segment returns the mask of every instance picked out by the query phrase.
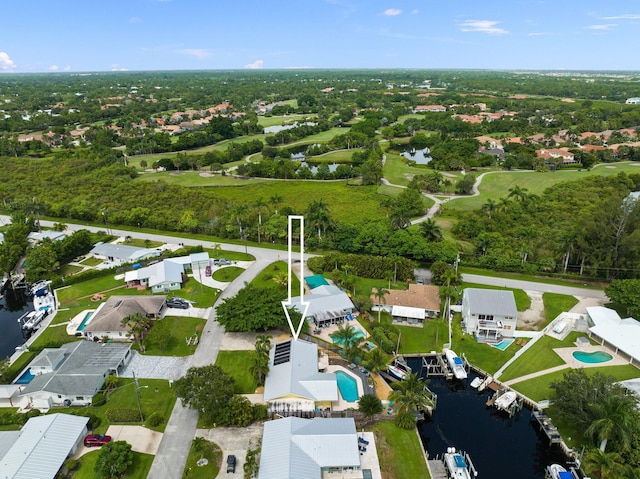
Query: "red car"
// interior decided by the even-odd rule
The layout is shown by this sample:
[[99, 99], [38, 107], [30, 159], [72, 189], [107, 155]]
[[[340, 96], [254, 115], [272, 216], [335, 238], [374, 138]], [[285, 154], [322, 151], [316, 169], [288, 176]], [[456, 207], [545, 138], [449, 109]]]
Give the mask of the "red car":
[[112, 440], [111, 436], [105, 435], [94, 434], [90, 434], [85, 437], [84, 442], [84, 446], [89, 447], [100, 446], [104, 445], [108, 443]]
[[205, 276], [210, 277], [212, 274], [212, 269], [210, 265], [207, 265], [205, 269]]

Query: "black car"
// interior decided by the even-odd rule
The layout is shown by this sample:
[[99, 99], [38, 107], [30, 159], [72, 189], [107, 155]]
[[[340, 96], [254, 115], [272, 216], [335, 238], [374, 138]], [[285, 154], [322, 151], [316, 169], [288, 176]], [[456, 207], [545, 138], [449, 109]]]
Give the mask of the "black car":
[[173, 298], [166, 301], [166, 303], [167, 307], [172, 308], [184, 309], [188, 309], [190, 306], [189, 302], [179, 298]]
[[234, 455], [229, 455], [227, 458], [227, 468], [226, 473], [230, 473], [228, 472], [235, 473], [236, 465], [236, 456]]

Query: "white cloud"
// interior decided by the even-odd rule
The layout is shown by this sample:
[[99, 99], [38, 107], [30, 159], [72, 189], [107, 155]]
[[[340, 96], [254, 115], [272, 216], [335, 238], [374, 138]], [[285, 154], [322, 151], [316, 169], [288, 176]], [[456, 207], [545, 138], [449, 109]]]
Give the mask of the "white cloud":
[[12, 70], [16, 68], [16, 64], [15, 63], [9, 56], [6, 52], [4, 52], [0, 51], [0, 70]]
[[419, 13], [419, 10], [417, 9], [415, 9], [411, 11], [411, 14], [414, 15]]
[[244, 68], [249, 69], [262, 69], [264, 65], [264, 61], [259, 59], [252, 63], [248, 64], [245, 65]]
[[130, 23], [140, 23], [141, 21], [142, 20], [138, 17], [132, 17], [127, 21]]
[[483, 33], [491, 35], [501, 35], [509, 33], [507, 30], [495, 26], [502, 23], [498, 21], [482, 20], [468, 20], [458, 24], [463, 32], [476, 32]]
[[602, 17], [602, 19], [607, 20], [615, 20], [628, 19], [635, 20], [640, 19], [640, 14], [620, 14], [622, 15], [612, 16]]
[[62, 69], [65, 71], [69, 71], [71, 70], [71, 66], [69, 65], [66, 66]]
[[403, 10], [390, 8], [390, 9], [385, 10], [383, 13], [383, 15], [388, 16], [396, 16], [401, 14]]
[[195, 57], [199, 59], [203, 59], [208, 57], [210, 56], [210, 52], [208, 50], [204, 49], [181, 49], [176, 51], [178, 52], [178, 53], [186, 55]]
[[111, 71], [128, 71], [128, 68], [120, 66], [119, 64], [112, 64], [111, 67]]
[[59, 69], [58, 65], [52, 65], [47, 69], [50, 71], [57, 71]]
[[596, 25], [591, 25], [586, 27], [587, 29], [599, 31], [607, 31], [611, 29], [612, 28], [617, 26], [617, 24], [594, 24]]

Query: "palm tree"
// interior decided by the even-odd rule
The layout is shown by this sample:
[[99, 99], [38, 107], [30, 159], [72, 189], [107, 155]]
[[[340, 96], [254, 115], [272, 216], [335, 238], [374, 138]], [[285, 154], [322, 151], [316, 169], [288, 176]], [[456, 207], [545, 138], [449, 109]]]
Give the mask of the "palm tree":
[[372, 394], [364, 394], [358, 401], [358, 408], [360, 412], [364, 414], [367, 418], [368, 423], [374, 415], [379, 414], [382, 410], [382, 404], [380, 400], [376, 395]]
[[250, 367], [250, 371], [253, 375], [258, 385], [260, 386], [264, 385], [264, 381], [269, 371], [269, 353], [271, 349], [271, 343], [272, 335], [257, 335], [255, 343], [255, 350], [252, 359], [252, 363]]
[[381, 306], [382, 304], [386, 304], [386, 295], [390, 293], [387, 289], [383, 288], [376, 288], [371, 291], [373, 295], [376, 299], [376, 301], [378, 305], [378, 323], [380, 323], [381, 317], [381, 311], [382, 307]]
[[253, 206], [254, 210], [257, 212], [258, 218], [258, 224], [257, 228], [258, 236], [258, 243], [261, 244], [261, 234], [262, 216], [262, 212], [267, 206], [260, 196], [259, 198], [254, 201]]
[[517, 201], [524, 201], [527, 199], [528, 193], [528, 189], [525, 187], [521, 187], [518, 185], [513, 186], [515, 187], [509, 188], [509, 191], [508, 198], [513, 198]]
[[415, 418], [418, 412], [428, 410], [434, 407], [435, 403], [432, 392], [427, 387], [427, 382], [419, 379], [416, 373], [411, 373], [403, 380], [393, 384], [394, 389], [388, 398], [393, 402], [399, 413], [398, 420], [400, 421], [399, 425], [406, 428], [407, 424], [406, 420], [408, 415], [414, 415], [413, 425], [415, 422]]
[[317, 230], [318, 240], [322, 240], [322, 235], [328, 230], [334, 228], [334, 223], [330, 216], [328, 205], [323, 200], [319, 199], [311, 202], [307, 208], [305, 215], [306, 218], [313, 229]]
[[489, 217], [490, 218], [492, 217], [492, 213], [496, 211], [497, 207], [497, 203], [492, 199], [488, 199], [482, 206], [482, 211], [486, 213]]
[[275, 214], [277, 215], [278, 213], [278, 205], [282, 203], [284, 198], [277, 193], [274, 193], [270, 198], [271, 203], [274, 205]]
[[442, 230], [436, 223], [432, 218], [428, 218], [428, 219], [420, 224], [420, 230], [422, 235], [427, 241], [438, 242], [442, 241], [443, 237]]
[[586, 429], [585, 434], [590, 437], [600, 441], [600, 451], [605, 452], [608, 440], [614, 438], [619, 441], [621, 450], [627, 450], [630, 446], [635, 432], [639, 431], [638, 423], [640, 416], [636, 408], [637, 406], [636, 400], [633, 396], [627, 395], [612, 394], [607, 396], [592, 406], [595, 414], [597, 418]]
[[255, 343], [255, 350], [257, 354], [261, 356], [265, 356], [268, 358], [271, 347], [271, 343], [272, 335], [257, 335]]
[[121, 326], [128, 326], [129, 328], [128, 336], [133, 337], [137, 344], [140, 352], [145, 352], [144, 341], [147, 333], [151, 326], [151, 322], [149, 318], [141, 313], [137, 313], [124, 317], [121, 321]]
[[394, 206], [390, 214], [390, 219], [391, 225], [394, 230], [402, 229], [406, 229], [410, 224], [410, 218], [408, 214], [403, 207]]
[[511, 205], [510, 199], [506, 198], [502, 198], [499, 200], [498, 207], [498, 211], [503, 212], [504, 212], [508, 211]]
[[590, 449], [585, 456], [584, 465], [588, 471], [592, 471], [594, 475], [598, 475], [601, 479], [619, 479], [622, 477], [624, 467], [623, 460], [619, 454], [615, 453], [606, 453], [599, 449]]
[[348, 360], [353, 361], [357, 355], [358, 356], [361, 351], [361, 345], [364, 340], [363, 336], [359, 335], [355, 327], [350, 324], [339, 325], [338, 330], [330, 334], [330, 336], [334, 341], [342, 344], [346, 356]]
[[373, 373], [378, 373], [387, 369], [389, 362], [389, 358], [380, 347], [376, 347], [367, 354], [365, 358], [364, 363], [367, 369]]

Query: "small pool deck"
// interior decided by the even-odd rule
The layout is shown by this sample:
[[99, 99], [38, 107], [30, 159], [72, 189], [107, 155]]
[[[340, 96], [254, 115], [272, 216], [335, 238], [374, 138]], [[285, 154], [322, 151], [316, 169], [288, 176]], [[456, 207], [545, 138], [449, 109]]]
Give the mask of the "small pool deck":
[[[351, 370], [340, 365], [329, 365], [326, 372], [332, 372], [341, 371], [348, 375], [356, 380], [358, 395], [360, 397], [365, 394], [365, 388], [362, 377], [353, 370]], [[332, 409], [335, 411], [343, 411], [349, 409], [358, 409], [358, 402], [348, 402], [343, 399], [341, 393], [338, 396], [338, 401], [334, 403]], [[367, 384], [366, 391], [368, 394], [370, 390]]]
[[88, 309], [84, 310], [73, 317], [73, 319], [68, 322], [66, 326], [66, 330], [68, 335], [74, 336], [78, 330], [88, 313], [94, 313], [96, 309]]

